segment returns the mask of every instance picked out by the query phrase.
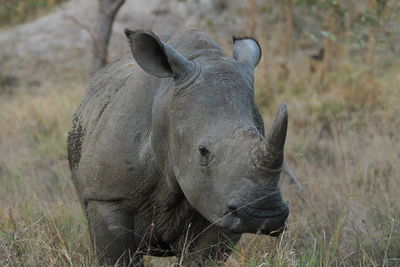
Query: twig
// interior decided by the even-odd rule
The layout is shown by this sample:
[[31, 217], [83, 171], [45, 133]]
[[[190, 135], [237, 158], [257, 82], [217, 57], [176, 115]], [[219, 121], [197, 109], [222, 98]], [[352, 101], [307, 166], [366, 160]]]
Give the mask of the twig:
[[283, 163], [282, 170], [289, 178], [291, 183], [295, 184], [302, 195], [304, 192], [304, 188], [301, 183], [296, 176], [292, 171], [286, 162], [285, 160]]
[[96, 35], [91, 27], [81, 22], [76, 18], [73, 16], [68, 14], [64, 14], [64, 17], [69, 20], [73, 23], [87, 32], [90, 37], [92, 42], [95, 47], [96, 50], [98, 51], [101, 58], [106, 61], [107, 60], [107, 56], [104, 52], [103, 54], [103, 50], [100, 44]]

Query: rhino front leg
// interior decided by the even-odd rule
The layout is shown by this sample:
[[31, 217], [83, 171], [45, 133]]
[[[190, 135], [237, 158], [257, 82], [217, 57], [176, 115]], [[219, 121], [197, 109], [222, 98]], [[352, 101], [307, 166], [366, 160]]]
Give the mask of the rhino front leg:
[[190, 249], [188, 252], [183, 251], [180, 261], [182, 262], [184, 266], [200, 266], [215, 265], [215, 263], [225, 261], [229, 257], [234, 246], [240, 239], [240, 234], [228, 233], [222, 230], [216, 226], [212, 226], [207, 228], [198, 234], [192, 237], [192, 241], [189, 241]]
[[92, 243], [95, 249], [96, 255], [101, 265], [134, 266], [142, 266], [142, 257], [137, 253], [135, 243], [135, 237], [133, 231], [133, 216], [121, 210], [121, 206], [120, 202], [89, 201], [86, 211], [88, 219], [90, 235]]

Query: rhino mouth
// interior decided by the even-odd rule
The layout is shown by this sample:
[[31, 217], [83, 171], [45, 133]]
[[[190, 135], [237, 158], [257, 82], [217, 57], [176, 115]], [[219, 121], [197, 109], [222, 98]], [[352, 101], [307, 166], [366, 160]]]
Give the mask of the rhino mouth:
[[268, 209], [262, 209], [246, 206], [233, 210], [228, 210], [226, 211], [221, 223], [221, 227], [225, 228], [225, 229], [235, 233], [248, 233], [263, 234], [273, 236], [279, 236], [286, 228], [286, 220], [289, 213], [289, 209], [287, 203], [283, 203], [276, 207]]
[[281, 216], [287, 211], [288, 207], [286, 203], [283, 203], [283, 204], [277, 207], [269, 209], [263, 209], [252, 207], [246, 207], [246, 206], [241, 209], [238, 209], [237, 212], [240, 215], [248, 216], [253, 217], [265, 219], [266, 218], [273, 218]]

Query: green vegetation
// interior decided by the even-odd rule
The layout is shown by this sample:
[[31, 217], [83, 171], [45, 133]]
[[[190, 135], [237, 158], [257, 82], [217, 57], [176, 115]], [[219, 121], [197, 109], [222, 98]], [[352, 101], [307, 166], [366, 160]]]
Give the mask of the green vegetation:
[[0, 26], [7, 25], [12, 25], [25, 22], [29, 20], [34, 19], [45, 13], [50, 11], [55, 5], [67, 1], [65, 0], [2, 0], [0, 7]]

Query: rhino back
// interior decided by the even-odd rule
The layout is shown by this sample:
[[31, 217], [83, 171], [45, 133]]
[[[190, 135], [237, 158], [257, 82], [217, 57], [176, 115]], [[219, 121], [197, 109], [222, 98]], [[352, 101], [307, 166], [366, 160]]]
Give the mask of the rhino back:
[[217, 52], [220, 57], [224, 55], [223, 51], [217, 43], [209, 36], [203, 32], [197, 29], [193, 28], [174, 35], [169, 38], [167, 42], [174, 47], [179, 52], [190, 60], [192, 60], [197, 57], [205, 54], [210, 55], [211, 51]]

